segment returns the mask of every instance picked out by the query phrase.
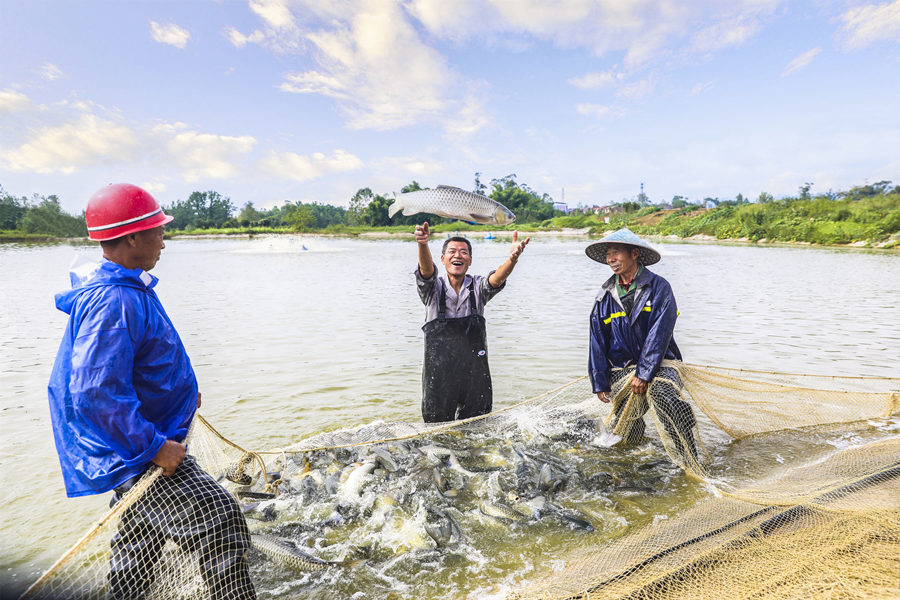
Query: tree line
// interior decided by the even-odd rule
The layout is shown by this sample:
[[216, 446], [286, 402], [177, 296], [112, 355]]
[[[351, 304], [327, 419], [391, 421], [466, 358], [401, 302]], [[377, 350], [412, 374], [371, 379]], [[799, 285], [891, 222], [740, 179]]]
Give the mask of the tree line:
[[[394, 199], [393, 195], [376, 193], [367, 187], [358, 190], [350, 200], [348, 208], [320, 203], [289, 202], [266, 209], [257, 207], [253, 201], [246, 201], [239, 210], [231, 199], [215, 191], [195, 191], [186, 199], [162, 205], [165, 212], [174, 217], [166, 230], [183, 232], [228, 229], [252, 229], [305, 231], [368, 227], [409, 226], [428, 220], [433, 224], [452, 220], [433, 215], [421, 214], [406, 216], [399, 213], [392, 218], [388, 216], [388, 208]], [[87, 235], [83, 214], [74, 217], [62, 211], [57, 196], [18, 198], [6, 193], [0, 186], [0, 231], [16, 232], [57, 237], [83, 237]], [[515, 174], [490, 181], [490, 188], [481, 182], [479, 173], [475, 173], [474, 191], [486, 195], [506, 206], [516, 214], [518, 223], [537, 223], [565, 213], [554, 209], [552, 198], [546, 194], [540, 195], [525, 184], [517, 183]], [[416, 180], [401, 188], [401, 194], [425, 189]]]
[[[811, 182], [800, 186], [796, 197], [777, 199], [763, 191], [753, 203], [739, 194], [733, 199], [704, 198], [703, 202], [693, 203], [681, 196], [675, 196], [670, 206], [652, 205], [643, 194], [614, 204], [620, 210], [607, 216], [581, 212], [567, 215], [555, 209], [551, 198], [517, 182], [515, 174], [483, 183], [476, 172], [473, 191], [486, 195], [510, 208], [517, 216], [516, 227], [525, 229], [546, 228], [586, 227], [595, 233], [626, 226], [638, 233], [688, 237], [700, 234], [720, 238], [745, 238], [749, 240], [792, 241], [833, 244], [880, 240], [900, 232], [900, 185], [891, 187], [891, 181], [880, 181], [835, 193], [811, 194]], [[256, 208], [251, 200], [238, 209], [231, 199], [214, 191], [195, 191], [185, 200], [177, 200], [163, 209], [175, 218], [166, 230], [178, 232], [230, 231], [237, 232], [317, 231], [352, 232], [367, 228], [393, 226], [410, 227], [425, 220], [437, 224], [451, 220], [427, 214], [387, 217], [393, 195], [375, 193], [369, 188], [360, 188], [350, 200], [348, 208], [318, 203], [289, 202], [267, 209]], [[74, 217], [62, 210], [57, 196], [14, 197], [0, 187], [0, 236], [87, 237], [83, 213]], [[418, 182], [414, 181], [400, 189], [404, 193], [423, 189]]]

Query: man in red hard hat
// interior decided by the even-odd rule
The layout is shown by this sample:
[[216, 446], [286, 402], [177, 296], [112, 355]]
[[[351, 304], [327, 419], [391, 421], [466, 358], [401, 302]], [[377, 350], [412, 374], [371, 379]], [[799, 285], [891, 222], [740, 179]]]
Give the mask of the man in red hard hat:
[[185, 438], [200, 401], [197, 380], [182, 342], [153, 289], [159, 280], [149, 273], [159, 261], [164, 244], [163, 229], [172, 220], [147, 191], [130, 184], [112, 184], [96, 192], [84, 212], [90, 239], [100, 241], [103, 257], [99, 263], [74, 268], [70, 274], [72, 289], [56, 295], [56, 307], [70, 315], [68, 325], [55, 361], [48, 388], [53, 431], [67, 494], [71, 497], [114, 491], [113, 505], [155, 464], [163, 473], [124, 513], [110, 547], [109, 598], [144, 598], [152, 586], [163, 548], [170, 539], [185, 551], [197, 551], [200, 571], [212, 599], [255, 599], [245, 556], [251, 538], [237, 501], [186, 453]]

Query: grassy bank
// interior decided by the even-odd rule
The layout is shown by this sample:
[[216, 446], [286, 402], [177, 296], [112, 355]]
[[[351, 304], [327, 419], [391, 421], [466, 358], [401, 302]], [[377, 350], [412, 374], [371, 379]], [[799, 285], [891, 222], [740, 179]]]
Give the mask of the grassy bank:
[[[485, 235], [488, 231], [518, 230], [524, 233], [547, 233], [576, 230], [596, 235], [624, 227], [642, 235], [690, 239], [735, 240], [753, 242], [807, 243], [821, 245], [851, 245], [887, 248], [900, 248], [900, 192], [882, 193], [854, 193], [855, 188], [841, 197], [789, 198], [762, 203], [745, 203], [727, 202], [709, 209], [691, 205], [675, 209], [664, 209], [657, 206], [647, 206], [634, 211], [605, 214], [571, 214], [533, 223], [516, 223], [502, 227], [474, 225], [458, 221], [431, 223], [432, 232], [442, 235], [455, 232], [477, 232]], [[307, 234], [349, 236], [398, 236], [411, 233], [412, 225], [402, 225], [378, 227], [337, 224], [321, 229], [299, 229], [287, 227], [249, 227], [167, 230], [167, 237], [198, 236], [247, 236], [273, 234]], [[0, 230], [0, 242], [30, 242], [57, 241], [61, 238], [18, 230]]]
[[[501, 228], [457, 222], [432, 224], [432, 231], [439, 234], [455, 232], [510, 230], [516, 229], [524, 233], [572, 230], [585, 230], [594, 236], [626, 226], [637, 234], [667, 237], [765, 242], [804, 243], [823, 245], [859, 245], [885, 247], [900, 247], [900, 192], [862, 197], [828, 198], [791, 198], [765, 203], [729, 203], [708, 209], [692, 205], [677, 209], [662, 209], [656, 206], [648, 206], [632, 212], [623, 212], [604, 215], [584, 214], [561, 216], [538, 223], [515, 223]], [[172, 233], [173, 237], [180, 235], [239, 235], [273, 233], [309, 233], [357, 236], [379, 234], [387, 235], [409, 233], [411, 226], [371, 227], [337, 225], [319, 230], [294, 230], [286, 228], [252, 228], [192, 230]]]
[[856, 198], [827, 199], [823, 197], [806, 199], [792, 198], [760, 204], [726, 204], [710, 209], [693, 206], [664, 210], [654, 206], [646, 207], [635, 212], [606, 215], [569, 216], [548, 220], [541, 225], [546, 228], [589, 227], [594, 234], [625, 227], [639, 234], [688, 238], [701, 236], [721, 240], [740, 240], [756, 242], [798, 242], [825, 245], [840, 245], [855, 244], [886, 247], [897, 247], [900, 230], [900, 194], [892, 193]]

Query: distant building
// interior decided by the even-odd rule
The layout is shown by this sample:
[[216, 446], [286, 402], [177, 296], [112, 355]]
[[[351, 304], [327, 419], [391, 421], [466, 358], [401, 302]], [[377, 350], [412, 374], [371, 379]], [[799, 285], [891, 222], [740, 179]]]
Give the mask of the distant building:
[[568, 203], [562, 202], [553, 202], [553, 206], [554, 210], [558, 210], [563, 212], [568, 214], [569, 210], [567, 204]]
[[705, 204], [705, 208], [709, 209], [713, 209], [717, 207], [718, 203], [714, 200], [710, 199], [708, 199]]

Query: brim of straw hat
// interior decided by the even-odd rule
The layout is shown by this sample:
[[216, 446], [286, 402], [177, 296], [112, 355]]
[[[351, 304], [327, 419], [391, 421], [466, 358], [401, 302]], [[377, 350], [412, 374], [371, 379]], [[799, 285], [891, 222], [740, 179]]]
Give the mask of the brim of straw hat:
[[624, 229], [607, 236], [600, 240], [589, 245], [585, 250], [586, 255], [593, 260], [607, 265], [606, 258], [607, 248], [609, 244], [621, 244], [630, 246], [640, 250], [640, 254], [638, 259], [639, 263], [646, 266], [654, 264], [660, 261], [661, 257], [660, 253], [648, 245], [648, 244], [626, 229]]

